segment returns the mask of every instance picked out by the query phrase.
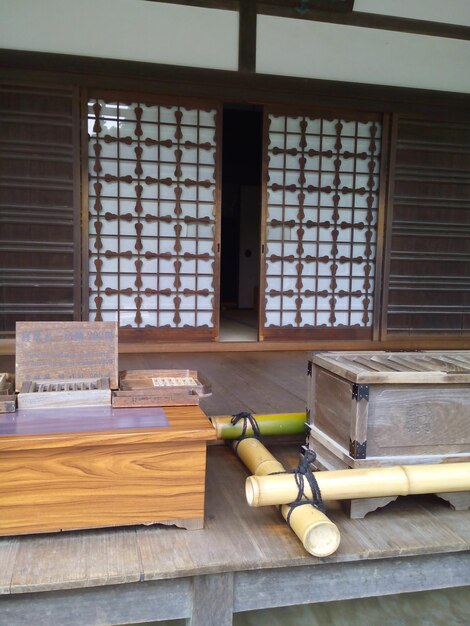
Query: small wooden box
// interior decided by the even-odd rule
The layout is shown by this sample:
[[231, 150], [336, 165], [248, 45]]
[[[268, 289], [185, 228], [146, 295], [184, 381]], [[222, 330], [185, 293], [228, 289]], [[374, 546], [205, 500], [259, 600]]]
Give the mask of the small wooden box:
[[16, 326], [16, 388], [18, 392], [18, 407], [25, 409], [43, 407], [92, 406], [111, 403], [111, 389], [116, 389], [118, 385], [118, 356], [117, 325], [113, 322], [18, 322]]
[[41, 408], [52, 408], [84, 406], [111, 405], [111, 397], [109, 378], [95, 378], [95, 379], [53, 380], [25, 381], [18, 396], [18, 409]]
[[334, 352], [312, 354], [309, 363], [307, 411], [311, 430], [311, 447], [320, 449], [329, 462], [329, 467], [358, 467], [421, 463], [470, 461], [470, 351], [428, 352], [415, 353], [358, 352], [354, 353]]
[[200, 397], [211, 395], [211, 385], [199, 371], [185, 369], [187, 370], [132, 370], [121, 372], [120, 377], [120, 389], [112, 394], [112, 405], [117, 408], [121, 407], [170, 406], [197, 405]]
[[14, 376], [8, 373], [0, 373], [0, 413], [8, 413], [15, 412], [16, 408], [16, 397], [14, 389]]
[[158, 523], [175, 525], [190, 529], [202, 528], [204, 519], [206, 455], [206, 442], [216, 438], [215, 430], [203, 412], [196, 406], [141, 409], [114, 409], [110, 406], [20, 410], [14, 415], [0, 414], [0, 536], [113, 526]]

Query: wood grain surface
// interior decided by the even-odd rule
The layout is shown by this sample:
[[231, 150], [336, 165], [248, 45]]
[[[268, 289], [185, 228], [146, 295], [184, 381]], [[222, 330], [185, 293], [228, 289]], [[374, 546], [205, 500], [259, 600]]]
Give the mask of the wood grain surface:
[[349, 442], [352, 425], [356, 422], [357, 414], [357, 402], [352, 400], [352, 384], [347, 380], [342, 379], [319, 367], [314, 366], [312, 372], [312, 379], [315, 378], [315, 395], [311, 397], [310, 415], [312, 424], [317, 428], [336, 441], [346, 449], [349, 449]]
[[[215, 430], [202, 410], [196, 406], [166, 407], [164, 411], [159, 408], [147, 409], [116, 409], [114, 414], [112, 407], [86, 407], [76, 416], [76, 408], [41, 410], [44, 415], [36, 422], [30, 418], [30, 410], [13, 416], [0, 416], [0, 454], [8, 450], [43, 449], [102, 445], [109, 446], [123, 444], [131, 445], [142, 443], [162, 443], [183, 441], [207, 441], [216, 439]], [[106, 412], [106, 416], [101, 419], [96, 416], [88, 422], [84, 419], [89, 412]], [[169, 423], [163, 427], [160, 418], [162, 411]], [[140, 425], [138, 417], [144, 415], [144, 425]], [[125, 420], [125, 426], [121, 424], [120, 420]]]
[[449, 386], [413, 385], [375, 385], [370, 387], [368, 423], [367, 454], [372, 456], [415, 455], [422, 455], [426, 454], [438, 456], [454, 453], [470, 453], [470, 385], [447, 385]]
[[[187, 520], [199, 520], [198, 524], [190, 522], [191, 528], [203, 526], [204, 504], [206, 441], [215, 438], [215, 430], [199, 407], [172, 407], [166, 415], [162, 409], [121, 409], [114, 416], [111, 407], [88, 407], [79, 410], [63, 409], [35, 411], [25, 410], [12, 417], [0, 417], [0, 473], [3, 477], [0, 486], [0, 534], [7, 535], [131, 524], [151, 524], [156, 522], [182, 524]], [[37, 419], [38, 412], [44, 414], [43, 419]]]
[[382, 383], [423, 384], [461, 384], [470, 382], [470, 350], [461, 350], [450, 353], [445, 351], [407, 352], [396, 354], [378, 351], [358, 352], [334, 352], [312, 353], [311, 358], [312, 362], [352, 382], [368, 384]]
[[171, 520], [200, 518], [201, 522], [204, 516], [205, 458], [205, 442], [190, 442], [186, 443], [119, 445], [110, 449], [98, 445], [66, 449], [13, 451], [0, 456], [0, 473], [5, 477], [0, 487], [0, 535], [24, 534], [118, 525], [145, 524]]

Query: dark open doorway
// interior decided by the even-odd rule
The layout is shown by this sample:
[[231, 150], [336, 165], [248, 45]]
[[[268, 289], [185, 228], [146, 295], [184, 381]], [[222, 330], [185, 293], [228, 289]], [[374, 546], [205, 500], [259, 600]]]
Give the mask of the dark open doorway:
[[262, 111], [260, 107], [240, 105], [228, 105], [224, 108], [223, 119], [222, 185], [220, 313], [220, 341], [256, 341], [258, 337], [259, 268], [260, 252], [261, 196], [262, 126]]

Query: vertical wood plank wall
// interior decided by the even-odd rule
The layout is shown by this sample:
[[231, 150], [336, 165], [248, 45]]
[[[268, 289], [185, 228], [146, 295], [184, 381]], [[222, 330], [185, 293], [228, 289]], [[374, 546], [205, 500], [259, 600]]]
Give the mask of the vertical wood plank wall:
[[80, 278], [77, 271], [80, 255], [78, 141], [78, 90], [71, 88], [50, 88], [35, 86], [2, 85], [0, 89], [0, 269], [0, 337], [10, 335], [15, 329], [15, 321], [72, 320], [80, 318]]
[[396, 122], [395, 162], [389, 220], [389, 255], [386, 315], [386, 327], [389, 335], [436, 334], [458, 335], [470, 331], [470, 125], [449, 120], [445, 122], [399, 116]]

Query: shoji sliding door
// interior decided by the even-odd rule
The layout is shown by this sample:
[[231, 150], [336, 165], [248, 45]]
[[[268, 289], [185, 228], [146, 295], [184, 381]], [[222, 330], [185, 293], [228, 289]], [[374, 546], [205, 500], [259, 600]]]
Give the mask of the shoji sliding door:
[[263, 236], [264, 297], [261, 304], [262, 334], [265, 339], [286, 338], [373, 338], [375, 287], [382, 125], [380, 116], [298, 115], [287, 114], [272, 108], [265, 113], [264, 229]]
[[154, 102], [126, 96], [126, 99], [113, 97], [90, 97], [88, 104], [88, 168], [89, 180], [88, 261], [88, 314], [90, 320], [117, 320], [125, 335], [133, 337], [211, 339], [218, 335], [219, 211], [219, 165], [218, 128], [220, 113], [217, 105], [185, 104], [158, 101]]

